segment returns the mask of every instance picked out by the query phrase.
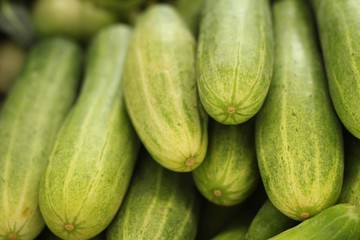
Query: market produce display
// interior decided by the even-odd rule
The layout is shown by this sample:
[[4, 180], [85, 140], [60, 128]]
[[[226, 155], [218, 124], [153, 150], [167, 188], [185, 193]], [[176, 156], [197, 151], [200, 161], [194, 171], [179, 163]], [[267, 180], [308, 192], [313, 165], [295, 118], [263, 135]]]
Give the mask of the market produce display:
[[360, 4], [358, 0], [0, 0], [0, 240], [121, 240], [277, 240], [360, 240]]

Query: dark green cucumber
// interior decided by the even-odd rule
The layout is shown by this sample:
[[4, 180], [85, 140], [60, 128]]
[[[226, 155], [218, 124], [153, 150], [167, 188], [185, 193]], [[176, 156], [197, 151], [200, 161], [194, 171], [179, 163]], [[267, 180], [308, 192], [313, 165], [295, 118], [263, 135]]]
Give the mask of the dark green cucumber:
[[135, 129], [143, 144], [154, 159], [163, 166], [171, 170], [181, 172], [191, 171], [198, 167], [204, 159], [207, 147], [207, 117], [198, 98], [195, 75], [195, 41], [187, 27], [173, 7], [163, 4], [155, 4], [147, 9], [139, 19], [136, 25], [125, 65], [124, 76], [124, 92], [127, 109]]
[[139, 146], [139, 142], [126, 112], [120, 81], [131, 32], [127, 26], [119, 24], [101, 30], [92, 41], [87, 53], [87, 64], [85, 68], [84, 84], [77, 102], [67, 117], [59, 133], [47, 168], [40, 185], [40, 209], [46, 223], [50, 230], [62, 239], [88, 239], [98, 234], [108, 226], [115, 215], [121, 204], [131, 178]]
[[259, 177], [255, 151], [253, 122], [247, 122], [242, 124], [230, 126], [221, 124], [215, 121], [210, 123], [209, 132], [209, 147], [204, 162], [196, 169], [192, 172], [195, 183], [200, 192], [210, 201], [216, 204], [228, 206], [238, 204], [244, 201], [253, 191], [257, 185]]
[[60, 38], [41, 40], [31, 48], [23, 69], [7, 97], [0, 114], [0, 239], [11, 240], [23, 240], [34, 239], [41, 231], [45, 225], [39, 209], [39, 201], [38, 196], [40, 177], [45, 169], [57, 134], [65, 117], [73, 103], [76, 97], [80, 75], [82, 53], [79, 47], [72, 41]]
[[197, 36], [201, 17], [201, 11], [203, 7], [206, 0], [176, 0], [174, 4], [176, 9], [179, 13], [195, 37]]
[[207, 113], [214, 119], [223, 124], [238, 124], [246, 121], [256, 114], [262, 105], [267, 94], [271, 79], [273, 67], [273, 31], [269, 0], [207, 0], [203, 12], [200, 27], [197, 57], [197, 77], [200, 99]]
[[360, 23], [360, 5], [358, 0], [310, 0], [313, 6], [316, 17], [324, 60], [329, 84], [329, 88], [331, 97], [338, 116], [349, 132], [360, 139], [360, 110], [359, 106], [360, 100], [360, 33], [359, 29]]
[[349, 203], [355, 205], [360, 205], [360, 140], [352, 136], [349, 136], [349, 139], [345, 148], [345, 167], [344, 180], [339, 200], [340, 203]]
[[196, 233], [198, 227], [199, 209], [198, 195], [197, 195], [190, 175], [185, 173], [179, 173], [167, 170], [153, 160], [148, 154], [140, 158], [132, 181], [124, 202], [117, 215], [108, 229], [107, 236], [108, 240], [130, 239], [143, 240], [151, 239], [164, 240], [170, 239], [175, 240], [188, 240], [195, 239]]
[[358, 240], [360, 235], [360, 208], [349, 204], [337, 204], [326, 209], [321, 212], [317, 215], [303, 222], [298, 225], [279, 234], [271, 238], [271, 240], [341, 240]]
[[272, 203], [284, 214], [296, 220], [303, 220], [316, 214], [335, 203], [339, 196], [342, 184], [344, 163], [343, 154], [342, 129], [332, 105], [327, 86], [321, 59], [316, 41], [313, 21], [308, 7], [303, 0], [280, 0], [274, 2], [273, 9], [275, 32], [275, 48], [276, 56], [274, 75], [266, 101], [256, 118], [256, 148], [260, 173], [268, 196]]
[[278, 210], [271, 202], [272, 201], [267, 200], [262, 206], [252, 220], [250, 226], [246, 235], [246, 240], [265, 240], [278, 234], [290, 228], [295, 226], [298, 222], [288, 217]]

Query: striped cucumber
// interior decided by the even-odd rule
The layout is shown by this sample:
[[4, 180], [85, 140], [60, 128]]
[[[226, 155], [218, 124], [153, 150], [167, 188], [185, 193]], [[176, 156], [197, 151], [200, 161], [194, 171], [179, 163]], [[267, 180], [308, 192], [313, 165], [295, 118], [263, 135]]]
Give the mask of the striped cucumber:
[[200, 99], [207, 113], [214, 119], [223, 124], [238, 124], [246, 121], [256, 114], [262, 105], [267, 94], [271, 79], [273, 67], [273, 34], [269, 0], [208, 0], [206, 2], [201, 22], [197, 55], [197, 76]]
[[350, 133], [360, 139], [360, 110], [359, 106], [360, 98], [360, 33], [359, 27], [360, 25], [360, 5], [358, 0], [310, 0], [313, 6], [317, 21], [325, 65], [328, 78], [330, 94], [337, 113], [340, 119]]
[[356, 138], [351, 135], [348, 139], [349, 139], [346, 145], [345, 150], [345, 167], [344, 180], [339, 200], [340, 203], [350, 203], [354, 205], [360, 205], [360, 140]]
[[87, 63], [85, 70], [84, 83], [78, 100], [67, 117], [60, 131], [50, 158], [50, 161], [40, 185], [40, 210], [49, 229], [59, 237], [66, 240], [79, 239], [88, 239], [98, 234], [108, 226], [119, 208], [129, 184], [132, 174], [139, 146], [139, 142], [133, 129], [125, 109], [120, 80], [123, 70], [123, 64], [127, 50], [131, 32], [127, 26], [119, 24], [103, 29], [93, 40], [88, 50]]
[[332, 105], [328, 92], [320, 55], [317, 47], [311, 14], [305, 2], [300, 0], [283, 0], [274, 2], [273, 8], [275, 32], [276, 56], [274, 75], [268, 96], [263, 107], [257, 116], [255, 136], [258, 161], [261, 177], [270, 200], [284, 214], [296, 220], [303, 220], [318, 213], [336, 202], [341, 190], [344, 164], [343, 154], [342, 129]]
[[212, 120], [209, 129], [209, 147], [204, 161], [197, 169], [192, 172], [195, 183], [200, 192], [210, 201], [216, 204], [228, 206], [238, 204], [244, 201], [250, 195], [257, 185], [259, 178], [255, 149], [254, 138], [253, 139], [254, 131], [252, 121], [237, 125], [224, 125]]
[[0, 239], [9, 240], [32, 240], [40, 233], [44, 226], [44, 221], [40, 212], [38, 194], [40, 178], [46, 166], [57, 134], [65, 117], [75, 100], [80, 75], [82, 53], [79, 47], [72, 41], [61, 38], [53, 38], [40, 41], [32, 47], [25, 61], [24, 68], [16, 80], [14, 85], [8, 95], [0, 113]]
[[197, 94], [194, 63], [195, 59], [195, 43], [194, 39], [180, 17], [170, 5], [156, 4], [147, 9], [139, 18], [135, 28], [134, 33], [125, 65], [124, 74], [124, 90], [126, 104], [131, 120], [140, 139], [153, 158], [163, 166], [171, 170], [181, 172], [192, 171], [203, 161], [207, 147], [207, 115], [203, 110]]
[[265, 240], [278, 234], [288, 229], [297, 225], [297, 221], [294, 220], [288, 217], [281, 212], [268, 200], [262, 205], [262, 206], [252, 220], [250, 226], [246, 235], [246, 240]]
[[337, 204], [326, 209], [321, 212], [317, 215], [307, 220], [292, 228], [277, 235], [269, 239], [274, 240], [305, 240], [353, 240], [358, 240], [360, 235], [360, 208], [353, 206], [349, 204]]
[[114, 220], [107, 230], [107, 240], [129, 239], [144, 240], [150, 239], [165, 240], [169, 239], [176, 240], [188, 240], [195, 239], [196, 232], [198, 227], [199, 211], [198, 195], [196, 193], [191, 177], [188, 173], [179, 173], [171, 171], [163, 167], [156, 162], [145, 152], [146, 156], [141, 156], [128, 192], [123, 204]]

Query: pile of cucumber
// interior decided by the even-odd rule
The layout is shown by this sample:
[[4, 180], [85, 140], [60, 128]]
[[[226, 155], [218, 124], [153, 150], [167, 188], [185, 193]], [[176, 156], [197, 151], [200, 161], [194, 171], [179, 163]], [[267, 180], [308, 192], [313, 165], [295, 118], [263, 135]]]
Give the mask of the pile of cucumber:
[[175, 0], [169, 1], [119, 0], [38, 0], [31, 3], [14, 3], [4, 0], [0, 13], [1, 38], [15, 50], [0, 50], [0, 133], [0, 240], [64, 239], [69, 240], [101, 239], [114, 240], [262, 240], [266, 239], [303, 240], [360, 240], [360, 0]]

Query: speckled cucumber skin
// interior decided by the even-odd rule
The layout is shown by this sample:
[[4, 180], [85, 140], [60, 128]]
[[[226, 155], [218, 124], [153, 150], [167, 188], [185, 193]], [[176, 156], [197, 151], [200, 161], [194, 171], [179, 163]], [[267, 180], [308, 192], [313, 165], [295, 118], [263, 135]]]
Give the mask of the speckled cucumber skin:
[[185, 239], [190, 240], [195, 239], [198, 226], [199, 216], [199, 199], [190, 175], [187, 173], [179, 173], [171, 171], [163, 167], [146, 154], [140, 158], [132, 181], [124, 202], [115, 218], [107, 231], [107, 240], [131, 239], [142, 240], [154, 239], [161, 240], [181, 240]]
[[80, 75], [82, 53], [79, 47], [72, 41], [61, 38], [50, 38], [52, 39], [41, 40], [31, 48], [26, 60], [25, 66], [8, 95], [0, 113], [0, 240], [32, 240], [39, 234], [45, 225], [39, 209], [38, 195], [40, 178], [47, 164], [52, 147], [59, 129], [70, 108], [75, 101]]
[[139, 142], [126, 111], [121, 88], [121, 79], [126, 52], [131, 34], [131, 30], [126, 25], [115, 25], [100, 31], [92, 41], [87, 53], [87, 63], [85, 67], [84, 83], [78, 100], [67, 117], [59, 133], [47, 168], [40, 185], [40, 209], [47, 225], [52, 232], [62, 239], [71, 240], [89, 239], [100, 233], [108, 226], [120, 207], [131, 178], [139, 146]]
[[172, 6], [164, 4], [155, 4], [147, 9], [139, 18], [134, 31], [125, 65], [124, 76], [124, 87], [126, 106], [133, 124], [138, 135], [143, 144], [152, 157], [163, 166], [173, 171], [186, 172], [194, 170], [204, 159], [207, 147], [207, 117], [198, 98], [195, 75], [195, 42], [191, 33]]
[[210, 201], [216, 204], [227, 206], [238, 204], [244, 201], [253, 191], [257, 185], [259, 177], [255, 148], [253, 121], [235, 125], [224, 125], [212, 120], [209, 128], [209, 147], [204, 162], [196, 169], [192, 173], [196, 185], [200, 192]]
[[303, 222], [298, 225], [279, 234], [269, 239], [272, 240], [305, 240], [303, 239], [312, 240], [358, 240], [360, 235], [360, 208], [349, 204], [337, 204], [326, 209], [321, 212], [317, 215]]
[[324, 60], [329, 84], [329, 88], [332, 100], [337, 113], [340, 119], [347, 129], [349, 131], [358, 138], [360, 138], [360, 110], [359, 106], [360, 100], [360, 33], [359, 29], [360, 23], [360, 5], [358, 0], [309, 0], [312, 4], [316, 17]]
[[315, 38], [312, 19], [307, 5], [303, 1], [297, 0], [274, 1], [273, 10], [275, 31], [276, 55], [274, 74], [268, 96], [263, 107], [256, 118], [256, 129], [255, 134], [258, 163], [262, 180], [269, 199], [284, 214], [296, 220], [303, 220], [316, 214], [335, 203], [339, 196], [343, 180], [344, 156], [342, 130], [332, 105], [328, 91], [325, 76]]
[[271, 202], [272, 201], [266, 200], [253, 219], [246, 235], [246, 240], [265, 240], [278, 234], [298, 224], [298, 222], [288, 217], [278, 210]]
[[223, 124], [238, 124], [246, 121], [256, 114], [262, 105], [267, 94], [271, 79], [273, 67], [273, 29], [270, 8], [268, 0], [207, 0], [204, 8], [201, 22], [197, 52], [197, 79], [200, 99], [207, 113], [217, 121]]

